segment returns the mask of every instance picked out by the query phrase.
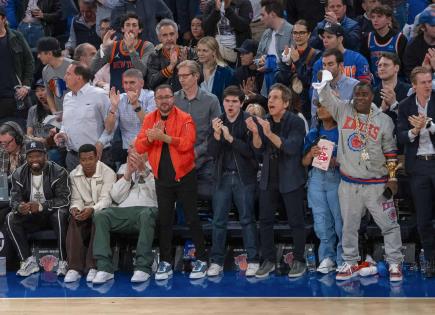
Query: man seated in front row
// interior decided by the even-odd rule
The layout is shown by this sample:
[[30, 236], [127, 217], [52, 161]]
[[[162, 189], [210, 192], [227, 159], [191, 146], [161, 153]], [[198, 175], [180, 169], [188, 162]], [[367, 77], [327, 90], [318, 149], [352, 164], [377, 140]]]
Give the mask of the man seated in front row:
[[71, 200], [69, 225], [66, 239], [69, 269], [63, 282], [67, 283], [77, 281], [85, 271], [88, 271], [86, 281], [91, 282], [97, 273], [92, 255], [92, 220], [94, 213], [110, 206], [112, 201], [110, 195], [110, 191], [116, 179], [116, 175], [111, 168], [98, 160], [97, 151], [96, 147], [91, 144], [85, 144], [79, 147], [78, 155], [80, 164], [70, 173], [70, 178], [72, 191]]
[[21, 261], [21, 266], [16, 275], [28, 276], [39, 271], [39, 267], [35, 257], [31, 253], [27, 237], [27, 233], [47, 228], [52, 228], [57, 236], [60, 259], [57, 275], [65, 275], [67, 267], [66, 259], [65, 242], [67, 222], [67, 208], [69, 204], [70, 190], [67, 171], [55, 163], [48, 161], [45, 147], [42, 142], [32, 141], [26, 144], [26, 163], [16, 169], [12, 176], [11, 205], [11, 211], [7, 216], [7, 226], [8, 232]]
[[139, 233], [136, 249], [136, 257], [135, 270], [130, 282], [144, 282], [149, 279], [151, 272], [151, 268], [153, 261], [152, 246], [156, 221], [158, 215], [157, 200], [154, 178], [151, 167], [147, 161], [147, 154], [138, 154], [134, 147], [130, 147], [128, 152], [127, 163], [122, 165], [117, 173], [122, 176], [113, 186], [110, 193], [112, 199], [118, 206], [107, 208], [95, 214], [94, 218], [95, 230], [95, 236], [93, 246], [93, 253], [97, 263], [97, 268], [98, 272], [92, 282], [95, 284], [100, 284], [114, 278], [114, 270], [111, 259], [110, 240], [110, 232], [127, 233]]

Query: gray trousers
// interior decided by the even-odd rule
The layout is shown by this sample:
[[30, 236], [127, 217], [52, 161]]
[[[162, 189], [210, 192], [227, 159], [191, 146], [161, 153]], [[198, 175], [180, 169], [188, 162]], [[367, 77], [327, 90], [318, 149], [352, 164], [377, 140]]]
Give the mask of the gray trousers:
[[355, 264], [361, 259], [358, 249], [358, 232], [360, 225], [361, 219], [365, 213], [365, 209], [368, 209], [374, 220], [381, 230], [384, 240], [386, 259], [387, 263], [401, 263], [403, 259], [401, 250], [402, 244], [399, 224], [397, 222], [397, 213], [394, 204], [393, 199], [387, 200], [382, 195], [385, 188], [383, 184], [357, 184], [341, 181], [338, 191], [343, 222], [343, 233], [342, 238], [343, 256], [343, 260], [350, 264]]

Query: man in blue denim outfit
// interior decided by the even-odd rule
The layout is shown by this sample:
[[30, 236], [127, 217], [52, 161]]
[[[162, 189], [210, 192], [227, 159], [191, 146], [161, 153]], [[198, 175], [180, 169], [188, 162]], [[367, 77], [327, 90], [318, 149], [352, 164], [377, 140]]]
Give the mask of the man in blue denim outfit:
[[213, 195], [213, 230], [212, 234], [211, 263], [207, 273], [208, 276], [217, 276], [223, 271], [223, 267], [227, 228], [228, 213], [233, 201], [238, 209], [244, 244], [247, 254], [248, 265], [245, 276], [254, 276], [259, 267], [257, 248], [257, 235], [254, 211], [254, 205], [256, 181], [256, 176], [258, 168], [250, 142], [252, 138], [245, 121], [250, 115], [241, 111], [244, 94], [237, 86], [228, 86], [223, 93], [223, 102], [225, 113], [212, 121], [212, 129], [208, 138], [208, 152], [216, 161], [215, 173], [217, 181], [216, 189]]
[[321, 104], [317, 102], [317, 113], [316, 117], [318, 122], [316, 127], [310, 130], [305, 139], [303, 165], [310, 166], [314, 157], [317, 157], [321, 152], [321, 148], [317, 144], [320, 137], [327, 139], [335, 144], [331, 161], [327, 171], [314, 167], [310, 168], [308, 179], [308, 202], [313, 214], [314, 222], [314, 230], [320, 241], [318, 253], [320, 264], [316, 271], [326, 274], [334, 270], [336, 265], [339, 266], [343, 263], [341, 242], [343, 226], [338, 194], [338, 189], [340, 181], [340, 175], [338, 165], [336, 161], [338, 138], [338, 131], [337, 124], [328, 111]]

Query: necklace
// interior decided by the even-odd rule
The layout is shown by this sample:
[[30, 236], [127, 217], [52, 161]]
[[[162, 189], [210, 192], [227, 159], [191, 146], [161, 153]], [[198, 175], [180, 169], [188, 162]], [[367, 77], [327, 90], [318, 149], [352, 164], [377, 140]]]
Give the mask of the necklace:
[[43, 195], [40, 191], [43, 181], [43, 172], [40, 177], [40, 179], [39, 183], [36, 183], [34, 174], [33, 176], [32, 174], [32, 187], [33, 187], [35, 191], [33, 197], [33, 198], [37, 200], [38, 204], [39, 202], [40, 204], [43, 199]]
[[361, 154], [360, 156], [362, 161], [368, 161], [370, 158], [369, 154], [367, 150], [368, 131], [371, 120], [372, 113], [372, 109], [371, 108], [367, 118], [367, 119], [364, 132], [364, 138], [361, 134], [360, 127], [360, 121], [357, 113], [355, 109], [354, 116], [354, 118], [356, 122], [356, 132], [359, 142], [360, 140], [361, 146]]

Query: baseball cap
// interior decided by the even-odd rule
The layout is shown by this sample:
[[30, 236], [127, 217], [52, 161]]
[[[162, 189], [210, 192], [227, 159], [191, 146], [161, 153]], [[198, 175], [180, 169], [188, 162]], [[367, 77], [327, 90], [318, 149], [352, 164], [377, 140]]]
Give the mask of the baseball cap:
[[428, 24], [432, 26], [434, 26], [435, 24], [435, 10], [431, 8], [426, 8], [428, 9], [423, 10], [419, 17], [418, 24]]
[[46, 149], [44, 144], [42, 142], [38, 141], [33, 141], [26, 143], [25, 149], [26, 155], [30, 153], [30, 152], [37, 151], [46, 153]]
[[246, 39], [239, 48], [235, 48], [234, 50], [241, 53], [252, 53], [255, 55], [257, 52], [258, 46], [258, 42], [252, 39]]
[[60, 44], [58, 40], [56, 38], [52, 37], [43, 37], [39, 39], [37, 43], [37, 51], [40, 52], [54, 51], [61, 50]]
[[45, 86], [44, 82], [42, 78], [38, 79], [34, 84], [34, 88], [39, 87], [45, 87]]
[[318, 33], [322, 36], [324, 32], [338, 36], [344, 36], [344, 30], [342, 26], [340, 24], [336, 23], [329, 23], [329, 22], [325, 24], [323, 28], [319, 29]]

